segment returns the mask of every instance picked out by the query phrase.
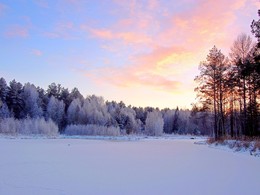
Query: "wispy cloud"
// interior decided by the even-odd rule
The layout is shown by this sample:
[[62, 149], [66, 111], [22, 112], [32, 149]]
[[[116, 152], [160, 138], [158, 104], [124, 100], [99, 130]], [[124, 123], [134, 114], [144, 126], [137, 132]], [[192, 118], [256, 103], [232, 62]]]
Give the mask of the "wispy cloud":
[[[151, 41], [149, 37], [148, 37], [144, 34], [133, 32], [114, 32], [108, 29], [90, 29], [89, 31], [93, 37], [102, 39], [107, 40], [119, 40], [127, 44], [133, 44], [146, 43]], [[84, 29], [84, 26], [81, 27]]]
[[28, 27], [19, 25], [13, 25], [9, 27], [8, 28], [5, 32], [6, 33], [4, 33], [6, 37], [10, 38], [14, 38], [16, 37], [21, 38], [25, 38], [29, 36], [29, 31]]
[[53, 30], [48, 32], [45, 32], [43, 33], [46, 37], [55, 39], [55, 38], [72, 39], [76, 38], [75, 31], [75, 27], [73, 22], [69, 21], [59, 21], [61, 22], [57, 22], [53, 28]]

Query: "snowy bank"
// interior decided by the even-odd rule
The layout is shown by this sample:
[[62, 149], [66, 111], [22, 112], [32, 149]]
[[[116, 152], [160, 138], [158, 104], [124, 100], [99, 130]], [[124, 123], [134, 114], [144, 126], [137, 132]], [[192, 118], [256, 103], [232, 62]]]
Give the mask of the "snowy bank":
[[233, 152], [238, 153], [250, 155], [258, 157], [260, 157], [260, 149], [258, 145], [259, 145], [259, 141], [250, 141], [232, 140], [223, 140], [225, 141], [218, 142], [214, 142], [209, 144], [210, 147], [213, 148], [217, 148], [219, 149]]

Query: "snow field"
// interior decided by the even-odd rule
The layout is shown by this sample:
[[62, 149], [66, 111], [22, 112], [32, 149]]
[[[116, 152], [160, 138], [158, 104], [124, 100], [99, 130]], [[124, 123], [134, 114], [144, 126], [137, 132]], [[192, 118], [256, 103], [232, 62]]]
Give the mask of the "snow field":
[[259, 185], [260, 177], [260, 159], [252, 156], [229, 152], [222, 150], [209, 148], [207, 145], [200, 145], [194, 144], [194, 140], [184, 139], [168, 139], [129, 141], [119, 140], [60, 139], [12, 139], [0, 138], [0, 194], [51, 194], [60, 194], [64, 195], [75, 194], [260, 194], [260, 189]]

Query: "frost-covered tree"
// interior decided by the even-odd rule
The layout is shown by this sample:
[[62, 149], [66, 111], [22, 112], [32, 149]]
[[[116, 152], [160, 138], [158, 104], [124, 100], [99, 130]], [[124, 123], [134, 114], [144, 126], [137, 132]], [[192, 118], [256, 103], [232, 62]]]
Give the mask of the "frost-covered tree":
[[65, 111], [67, 112], [69, 106], [72, 101], [70, 97], [70, 93], [68, 89], [66, 88], [62, 88], [61, 91], [60, 96], [60, 100], [62, 100], [64, 102], [65, 106]]
[[113, 122], [117, 122], [115, 123], [120, 127], [121, 131], [125, 131], [128, 134], [136, 133], [141, 131], [141, 123], [139, 119], [137, 122], [136, 117], [136, 115], [135, 110], [134, 110], [129, 106], [130, 107], [125, 107], [125, 106], [122, 102], [118, 103], [114, 102], [107, 103], [108, 106], [108, 110], [111, 115], [112, 119]]
[[7, 95], [6, 100], [9, 110], [13, 113], [15, 118], [20, 118], [21, 116], [21, 112], [23, 108], [24, 104], [22, 96], [22, 89], [23, 87], [21, 83], [17, 82], [14, 80], [12, 80], [9, 86]]
[[61, 130], [63, 123], [62, 125], [63, 121], [65, 112], [65, 104], [63, 102], [52, 96], [51, 97], [47, 106], [47, 117], [52, 119], [59, 127]]
[[67, 111], [67, 120], [68, 124], [79, 124], [79, 112], [81, 108], [81, 102], [79, 98], [77, 98], [73, 100], [70, 104]]
[[119, 126], [121, 129], [125, 129], [127, 134], [131, 134], [140, 131], [140, 122], [139, 125], [135, 119], [136, 118], [136, 114], [134, 110], [132, 108], [128, 107], [123, 107], [121, 108], [119, 107], [116, 113], [117, 114], [116, 119], [117, 123], [118, 121]]
[[155, 136], [159, 136], [163, 134], [163, 130], [164, 122], [161, 113], [157, 111], [152, 111], [154, 112], [149, 112], [147, 115], [145, 129], [146, 134], [148, 135]]
[[80, 98], [78, 99], [82, 100], [85, 98], [83, 96], [76, 87], [72, 89], [70, 93], [70, 98], [69, 96], [70, 100], [71, 101], [72, 101], [77, 98]]
[[136, 107], [131, 108], [135, 111], [136, 115], [136, 119], [139, 119], [144, 125], [146, 118], [147, 115], [142, 107], [137, 107], [139, 108]]
[[2, 118], [6, 118], [11, 117], [11, 114], [6, 103], [5, 102], [1, 104], [0, 107], [0, 120]]
[[22, 96], [24, 103], [24, 108], [22, 112], [22, 113], [24, 117], [29, 116], [30, 118], [34, 118], [41, 117], [43, 113], [42, 109], [39, 104], [39, 94], [36, 87], [33, 85], [29, 83], [26, 83], [24, 86]]
[[189, 110], [183, 110], [181, 109], [177, 112], [179, 112], [178, 117], [178, 128], [177, 133], [180, 134], [199, 134], [199, 132], [193, 131], [192, 126], [192, 124], [190, 122], [190, 116], [191, 114]]
[[62, 89], [61, 85], [59, 84], [57, 85], [56, 83], [52, 83], [48, 86], [47, 93], [49, 98], [52, 96], [58, 99], [60, 98], [61, 89]]
[[42, 109], [45, 117], [46, 114], [47, 106], [47, 105], [49, 101], [48, 95], [46, 94], [45, 90], [39, 87], [37, 87], [37, 89], [39, 96], [39, 105]]
[[82, 116], [84, 116], [84, 112], [85, 112], [88, 124], [107, 125], [109, 122], [111, 117], [107, 110], [106, 104], [105, 103], [103, 97], [98, 97], [93, 95], [88, 97], [84, 100], [83, 107]]

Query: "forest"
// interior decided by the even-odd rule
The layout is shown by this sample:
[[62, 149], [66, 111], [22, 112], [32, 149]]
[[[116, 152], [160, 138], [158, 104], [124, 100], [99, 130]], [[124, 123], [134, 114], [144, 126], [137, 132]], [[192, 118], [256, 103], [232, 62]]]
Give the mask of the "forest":
[[[229, 55], [226, 56], [215, 46], [210, 50], [206, 60], [200, 63], [199, 67], [200, 73], [195, 79], [197, 83], [197, 102], [193, 104], [192, 110], [174, 109], [167, 108], [163, 109], [148, 107], [125, 106], [124, 102], [105, 101], [103, 97], [99, 97], [92, 95], [85, 97], [81, 94], [77, 88], [70, 90], [61, 86], [60, 84], [53, 83], [48, 86], [47, 91], [30, 83], [22, 84], [13, 79], [8, 85], [5, 78], [0, 78], [0, 133], [9, 134], [39, 134], [54, 135], [60, 133], [68, 135], [108, 135], [113, 136], [135, 134], [154, 136], [159, 136], [163, 134], [183, 134], [206, 135], [212, 136], [216, 139], [225, 136], [237, 137], [244, 136], [259, 136], [260, 132], [259, 107], [260, 83], [260, 19], [252, 21], [251, 30], [257, 41], [256, 44], [250, 36], [242, 33], [236, 39], [231, 47]], [[260, 9], [258, 12], [260, 18]]]
[[[259, 106], [260, 84], [260, 20], [257, 21], [253, 20], [251, 26], [251, 31], [257, 40], [256, 44], [251, 37], [243, 33], [238, 36], [231, 47], [229, 56], [226, 56], [215, 46], [211, 49], [205, 61], [201, 63], [199, 67], [200, 73], [195, 79], [198, 85], [196, 89], [198, 96], [200, 109], [211, 113], [213, 134], [215, 139], [225, 136], [237, 137], [246, 136], [258, 136], [260, 132], [259, 129]], [[260, 18], [260, 10], [257, 11]], [[194, 105], [195, 109], [198, 106]]]

